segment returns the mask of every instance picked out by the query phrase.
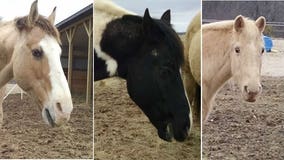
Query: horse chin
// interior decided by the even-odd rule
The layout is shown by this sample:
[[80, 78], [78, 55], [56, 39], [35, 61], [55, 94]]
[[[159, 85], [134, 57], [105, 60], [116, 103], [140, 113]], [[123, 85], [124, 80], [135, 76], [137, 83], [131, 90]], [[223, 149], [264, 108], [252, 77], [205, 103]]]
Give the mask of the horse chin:
[[188, 136], [188, 128], [187, 128], [183, 131], [177, 130], [179, 131], [174, 131], [174, 127], [173, 127], [172, 123], [169, 123], [166, 130], [158, 130], [158, 134], [160, 138], [168, 142], [172, 142], [173, 137], [176, 141], [183, 142]]
[[257, 96], [251, 96], [247, 94], [244, 94], [243, 97], [246, 102], [251, 102], [251, 103], [256, 101]]
[[249, 98], [245, 100], [248, 102], [255, 102], [257, 100], [254, 98]]
[[188, 132], [189, 128], [187, 126], [185, 129], [172, 132], [174, 133], [174, 137], [176, 141], [181, 142], [185, 141], [188, 136]]
[[173, 137], [173, 129], [171, 124], [168, 124], [166, 130], [162, 129], [158, 129], [158, 134], [160, 138], [168, 142], [171, 142]]

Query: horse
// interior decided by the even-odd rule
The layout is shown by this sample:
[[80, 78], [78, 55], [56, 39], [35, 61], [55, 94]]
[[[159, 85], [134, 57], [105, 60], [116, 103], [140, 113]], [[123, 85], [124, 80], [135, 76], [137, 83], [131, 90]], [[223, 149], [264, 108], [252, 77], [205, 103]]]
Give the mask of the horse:
[[137, 15], [120, 7], [109, 1], [103, 0], [96, 0], [94, 6], [94, 34], [96, 35], [94, 38], [95, 58], [94, 77], [95, 81], [113, 76], [117, 76], [126, 80], [127, 84], [127, 89], [130, 97], [144, 113], [157, 130], [159, 137], [166, 141], [171, 141], [173, 137], [176, 141], [183, 141], [187, 138], [190, 131], [192, 121], [190, 107], [185, 92], [181, 77], [180, 70], [182, 64], [184, 60], [183, 53], [183, 46], [181, 40], [171, 26], [170, 21], [170, 10], [168, 10], [162, 15], [160, 19], [156, 19], [151, 17], [147, 8], [143, 17]]
[[[44, 122], [52, 126], [59, 126], [64, 124], [69, 120], [73, 107], [71, 95], [66, 78], [61, 65], [60, 58], [61, 53], [59, 32], [54, 25], [56, 11], [56, 7], [47, 19], [38, 13], [37, 0], [32, 3], [29, 14], [28, 16], [18, 17], [13, 20], [0, 23], [0, 89], [13, 78], [19, 86], [28, 94], [35, 99], [35, 101], [38, 105], [42, 115]], [[0, 116], [1, 115], [0, 119], [3, 121], [2, 104], [1, 102]]]
[[189, 102], [191, 103], [192, 112], [194, 116], [194, 120], [197, 122], [201, 121], [200, 120], [200, 113], [201, 105], [200, 107], [201, 101], [201, 86], [200, 88], [201, 82], [201, 63], [200, 65], [201, 57], [201, 14], [199, 11], [199, 13], [195, 15], [195, 16], [188, 27], [185, 35], [184, 44], [184, 54], [185, 60], [184, 64], [182, 68], [182, 77], [187, 94]]
[[262, 37], [262, 34], [265, 28], [266, 22], [265, 18], [261, 16], [255, 21], [240, 15], [233, 20], [217, 22], [203, 25], [202, 30], [202, 121], [206, 121], [208, 114], [212, 107], [212, 102], [217, 92], [226, 81], [233, 77], [236, 81], [241, 90], [241, 94], [243, 99], [248, 102], [255, 102], [262, 89], [261, 82], [261, 72], [262, 56], [264, 52], [264, 45]]

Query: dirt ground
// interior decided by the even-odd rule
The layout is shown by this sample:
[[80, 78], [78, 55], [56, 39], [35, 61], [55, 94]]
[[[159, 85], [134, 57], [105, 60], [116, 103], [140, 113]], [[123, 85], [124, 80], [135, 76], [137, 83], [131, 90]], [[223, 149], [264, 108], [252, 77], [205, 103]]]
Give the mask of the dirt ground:
[[176, 142], [171, 142], [171, 143], [160, 140], [154, 127], [150, 123], [148, 119], [129, 97], [127, 91], [125, 81], [118, 78], [112, 78], [101, 81], [95, 82], [94, 89], [95, 92], [94, 97], [95, 109], [94, 107], [95, 121], [95, 159], [100, 160], [137, 160], [135, 159], [144, 160], [169, 160], [200, 159], [200, 126], [195, 126], [189, 138], [184, 143]]
[[263, 159], [284, 159], [284, 154], [283, 150], [284, 146], [284, 78], [284, 40], [281, 39], [273, 40], [275, 52], [271, 53], [266, 53], [263, 58], [262, 79], [263, 90], [261, 95], [255, 103], [244, 102], [240, 96], [240, 91], [236, 88], [229, 84], [225, 85], [217, 95], [213, 109], [208, 119], [208, 122], [204, 125], [202, 138], [203, 142], [203, 159]]
[[23, 100], [20, 99], [20, 94], [16, 94], [14, 95], [9, 95], [3, 104], [4, 119], [4, 123], [0, 132], [0, 158], [8, 159], [9, 158], [37, 158], [35, 159], [44, 158], [50, 158], [54, 159], [63, 158], [92, 158], [93, 154], [93, 127], [92, 119], [93, 119], [91, 107], [84, 105], [84, 98], [75, 95], [73, 96], [74, 108], [70, 121], [66, 126], [51, 128], [42, 121], [41, 113], [36, 105], [34, 104], [32, 99], [25, 95]]

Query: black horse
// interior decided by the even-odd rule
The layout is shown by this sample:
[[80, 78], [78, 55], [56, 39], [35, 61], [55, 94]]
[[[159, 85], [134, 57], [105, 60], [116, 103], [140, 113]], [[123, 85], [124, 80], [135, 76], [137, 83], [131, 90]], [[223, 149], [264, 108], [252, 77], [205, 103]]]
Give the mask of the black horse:
[[[102, 33], [94, 33], [95, 36], [99, 36], [95, 42], [94, 77], [95, 81], [112, 76], [117, 76], [126, 79], [128, 92], [131, 98], [142, 110], [147, 116], [153, 125], [157, 128], [159, 137], [167, 141], [171, 141], [173, 135], [177, 141], [184, 141], [187, 137], [191, 124], [190, 107], [184, 89], [180, 73], [180, 69], [183, 62], [183, 46], [180, 39], [176, 33], [172, 28], [170, 22], [170, 10], [166, 11], [160, 19], [152, 19], [147, 8], [143, 17], [126, 14], [107, 22]], [[94, 25], [96, 28], [96, 17], [100, 14], [95, 12]]]

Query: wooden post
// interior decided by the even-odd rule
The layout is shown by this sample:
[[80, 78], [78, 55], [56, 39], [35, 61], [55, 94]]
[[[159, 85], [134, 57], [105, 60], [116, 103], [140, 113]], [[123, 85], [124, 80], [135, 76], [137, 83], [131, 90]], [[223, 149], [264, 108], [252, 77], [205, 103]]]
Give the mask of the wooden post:
[[69, 49], [68, 47], [68, 76], [67, 80], [68, 78], [68, 84], [71, 92], [72, 86], [71, 87], [72, 81], [72, 74], [73, 66], [72, 68], [73, 64], [73, 40], [76, 29], [76, 27], [73, 27], [71, 28], [66, 31], [65, 30], [67, 37]]
[[83, 23], [84, 26], [88, 36], [88, 59], [87, 76], [87, 80], [86, 97], [86, 104], [91, 104], [92, 102], [92, 86], [93, 82], [92, 78], [93, 68], [93, 61], [92, 46], [92, 42], [91, 42], [93, 34], [92, 27], [92, 20], [91, 18], [89, 19]]

